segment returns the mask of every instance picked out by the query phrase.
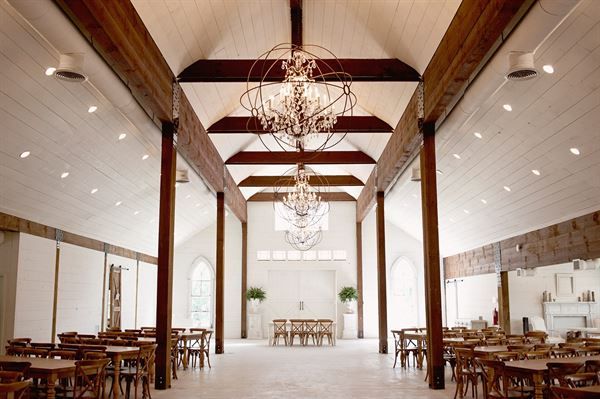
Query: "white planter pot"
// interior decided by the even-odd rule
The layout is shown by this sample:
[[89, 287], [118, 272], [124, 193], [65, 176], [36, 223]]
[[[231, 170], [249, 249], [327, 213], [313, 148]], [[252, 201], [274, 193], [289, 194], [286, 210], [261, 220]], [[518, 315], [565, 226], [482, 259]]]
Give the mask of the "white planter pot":
[[353, 301], [349, 301], [344, 304], [345, 305], [344, 312], [346, 314], [354, 314]]
[[248, 302], [250, 302], [250, 313], [254, 313], [253, 314], [259, 313], [260, 307], [260, 301], [257, 299], [252, 299]]

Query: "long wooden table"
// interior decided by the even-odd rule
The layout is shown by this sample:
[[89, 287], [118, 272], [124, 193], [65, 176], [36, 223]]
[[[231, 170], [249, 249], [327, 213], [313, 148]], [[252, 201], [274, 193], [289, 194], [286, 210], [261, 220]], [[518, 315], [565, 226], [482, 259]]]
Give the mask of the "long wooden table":
[[403, 341], [402, 343], [403, 349], [407, 348], [409, 341], [415, 341], [416, 346], [417, 350], [417, 368], [422, 370], [424, 359], [424, 352], [423, 350], [426, 346], [427, 336], [426, 332], [417, 332], [403, 331]]
[[[179, 334], [180, 339], [181, 338], [183, 350], [183, 357], [182, 362], [184, 370], [188, 368], [188, 343], [192, 344], [191, 343], [195, 340], [200, 340], [200, 348], [203, 348], [205, 343], [205, 332], [209, 331], [211, 330], [202, 331], [185, 333]], [[204, 368], [204, 353], [202, 350], [200, 353], [200, 368]]]
[[548, 376], [547, 363], [551, 362], [560, 363], [566, 363], [579, 362], [583, 363], [587, 360], [600, 360], [600, 355], [594, 356], [585, 356], [566, 358], [544, 359], [539, 359], [525, 360], [505, 362], [505, 372], [511, 377], [524, 378], [528, 378], [532, 380], [534, 385], [534, 399], [544, 399], [544, 394], [545, 382]]
[[[33, 378], [45, 379], [46, 383], [46, 398], [51, 399], [56, 399], [56, 383], [57, 379], [74, 377], [76, 368], [75, 361], [71, 360], [52, 359], [44, 358], [36, 358], [9, 356], [4, 355], [0, 357], [0, 361], [5, 362], [31, 362], [31, 367], [29, 370], [29, 375]], [[119, 389], [117, 384], [117, 393]]]

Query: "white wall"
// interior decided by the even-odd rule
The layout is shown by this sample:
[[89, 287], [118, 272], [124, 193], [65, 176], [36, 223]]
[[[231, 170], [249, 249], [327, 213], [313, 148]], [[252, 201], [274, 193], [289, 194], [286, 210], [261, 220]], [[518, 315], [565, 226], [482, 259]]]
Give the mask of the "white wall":
[[[203, 258], [214, 270], [216, 263], [216, 223], [214, 223], [175, 248], [173, 279], [173, 314], [172, 325], [176, 327], [190, 327], [192, 324], [190, 316], [190, 285], [189, 281], [192, 269], [198, 259]], [[225, 228], [224, 307], [224, 338], [239, 338], [241, 333], [241, 224], [231, 212], [227, 212]]]
[[55, 241], [26, 234], [21, 234], [19, 241], [19, 258], [17, 280], [17, 290], [15, 312], [15, 336], [30, 337], [35, 341], [46, 342], [51, 339], [52, 316], [54, 285], [55, 257]]
[[59, 333], [65, 331], [78, 331], [84, 333], [96, 333], [100, 330], [104, 258], [104, 253], [68, 244], [62, 243], [60, 255], [59, 282], [56, 331]]
[[446, 288], [447, 326], [466, 325], [472, 320], [476, 320], [481, 316], [483, 320], [487, 320], [490, 327], [493, 323], [493, 309], [498, 306], [493, 303], [493, 298], [497, 299], [498, 291], [496, 274], [487, 274], [483, 275], [464, 277], [447, 281]]
[[522, 333], [522, 317], [529, 317], [536, 316], [543, 317], [542, 304], [542, 294], [544, 290], [549, 291], [557, 301], [577, 301], [577, 296], [566, 298], [557, 298], [556, 294], [555, 273], [572, 273], [575, 281], [575, 287], [577, 295], [581, 295], [581, 292], [589, 290], [595, 291], [596, 297], [596, 301], [600, 301], [598, 297], [600, 294], [600, 270], [589, 270], [573, 272], [573, 268], [571, 263], [566, 263], [557, 265], [536, 268], [535, 276], [529, 277], [517, 277], [516, 271], [509, 272], [509, 286], [511, 321], [511, 332], [516, 333]]
[[[116, 267], [121, 266], [121, 329], [130, 329], [135, 328], [135, 305], [136, 300], [135, 296], [136, 290], [136, 260], [109, 254], [107, 261], [109, 270], [112, 264]], [[108, 304], [110, 300], [109, 295], [107, 293], [106, 300]], [[107, 275], [107, 282], [106, 286], [108, 291], [109, 282]]]
[[4, 232], [0, 231], [0, 275], [1, 279], [0, 294], [0, 344], [0, 353], [4, 353], [4, 346], [3, 344], [6, 340], [14, 337], [14, 328], [15, 308], [17, 285], [18, 252], [19, 248], [19, 234], [12, 232]]
[[[399, 318], [392, 315], [396, 310], [391, 296], [390, 279], [392, 266], [399, 257], [406, 257], [417, 269], [417, 308], [413, 312], [419, 326], [425, 326], [424, 278], [423, 267], [423, 249], [422, 242], [416, 239], [386, 220], [385, 232], [386, 236], [386, 277], [388, 284], [387, 290], [388, 318], [388, 330], [399, 328], [414, 327], [414, 325], [391, 325]], [[363, 255], [363, 279], [364, 321], [364, 337], [378, 337], [378, 304], [377, 281], [377, 249], [376, 226], [376, 214], [374, 208], [365, 218], [362, 223]]]
[[156, 326], [156, 303], [157, 281], [157, 266], [155, 265], [140, 262], [139, 270], [138, 313], [136, 329], [143, 326]]
[[[342, 286], [356, 286], [356, 210], [354, 202], [330, 202], [329, 223], [329, 230], [323, 232], [323, 240], [312, 250], [345, 250], [347, 255], [347, 261], [257, 261], [256, 254], [258, 250], [279, 250], [286, 251], [294, 249], [285, 241], [284, 231], [275, 231], [274, 226], [275, 221], [273, 205], [269, 202], [249, 202], [248, 207], [248, 287], [254, 286], [267, 287], [269, 270], [334, 270], [336, 274], [336, 294]], [[342, 319], [343, 307], [340, 302], [337, 307], [337, 317], [338, 325], [342, 326]], [[268, 314], [268, 301], [261, 306], [263, 315]], [[266, 337], [267, 322], [266, 315], [263, 319], [263, 329]], [[338, 335], [342, 332], [342, 328], [338, 328]]]

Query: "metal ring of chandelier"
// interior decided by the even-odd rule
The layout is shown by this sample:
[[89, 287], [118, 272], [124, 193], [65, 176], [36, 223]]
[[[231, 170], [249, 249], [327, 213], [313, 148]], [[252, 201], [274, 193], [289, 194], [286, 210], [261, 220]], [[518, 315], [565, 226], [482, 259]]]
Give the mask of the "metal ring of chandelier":
[[[342, 141], [348, 132], [334, 132], [333, 128], [339, 116], [352, 116], [357, 97], [351, 90], [352, 76], [344, 71], [340, 62], [329, 50], [317, 45], [305, 45], [301, 47], [284, 43], [276, 46], [261, 55], [253, 64], [249, 71], [246, 89], [240, 99], [241, 105], [256, 119], [249, 119], [247, 130], [251, 132], [265, 132], [270, 134], [279, 148], [275, 150], [292, 151], [322, 151], [330, 148]], [[278, 69], [284, 69], [284, 78], [277, 81], [272, 80]], [[272, 150], [263, 138], [263, 134], [259, 134], [260, 140], [268, 150]], [[251, 77], [257, 75], [261, 77], [259, 82], [251, 82]], [[327, 62], [316, 53], [325, 55], [333, 61]]]

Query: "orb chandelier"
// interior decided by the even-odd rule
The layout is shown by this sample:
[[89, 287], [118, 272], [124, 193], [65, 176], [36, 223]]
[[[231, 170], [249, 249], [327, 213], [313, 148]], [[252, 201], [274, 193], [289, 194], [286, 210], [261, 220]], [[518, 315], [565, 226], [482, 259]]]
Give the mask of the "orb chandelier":
[[[246, 90], [240, 99], [241, 104], [254, 118], [249, 119], [247, 130], [253, 132], [264, 131], [270, 134], [279, 148], [285, 151], [321, 151], [332, 147], [345, 138], [346, 132], [334, 132], [334, 126], [339, 116], [352, 116], [357, 97], [351, 90], [352, 76], [343, 71], [341, 63], [331, 52], [321, 46], [307, 45], [300, 47], [290, 44], [279, 44], [259, 57], [252, 66], [249, 72]], [[280, 69], [285, 73], [281, 81], [272, 81], [272, 76]], [[269, 151], [274, 144], [269, 144], [260, 135], [258, 136]], [[251, 82], [251, 76], [260, 75], [259, 83]], [[329, 59], [325, 61], [316, 54], [325, 54]]]
[[[308, 250], [319, 242], [322, 234], [320, 224], [323, 217], [329, 210], [329, 203], [322, 198], [322, 193], [328, 190], [327, 181], [321, 176], [302, 164], [298, 164], [295, 168], [288, 170], [276, 183], [274, 189], [274, 200], [273, 205], [280, 218], [287, 222], [286, 241], [293, 247], [300, 250]], [[311, 178], [319, 183], [316, 185], [310, 185]]]

